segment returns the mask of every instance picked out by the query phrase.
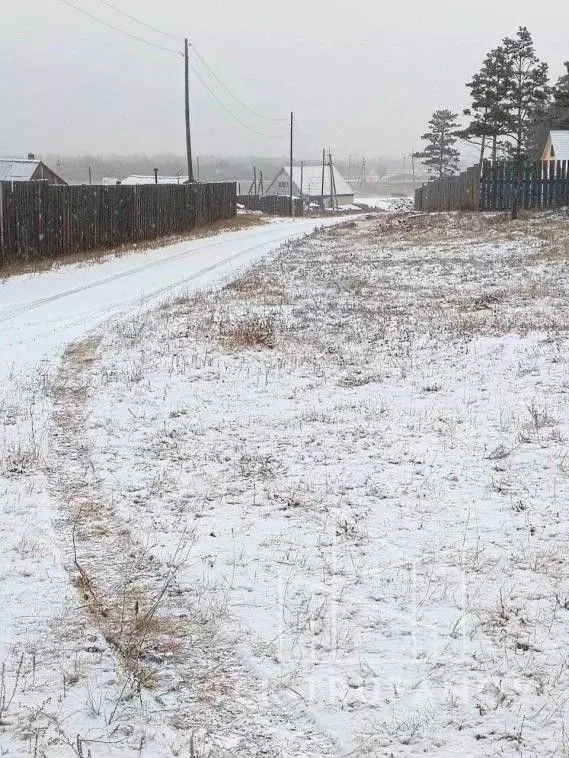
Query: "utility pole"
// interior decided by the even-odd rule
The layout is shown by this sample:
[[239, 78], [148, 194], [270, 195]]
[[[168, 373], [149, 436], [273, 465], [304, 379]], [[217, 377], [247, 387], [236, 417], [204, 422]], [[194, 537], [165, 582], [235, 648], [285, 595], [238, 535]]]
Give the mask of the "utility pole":
[[331, 150], [329, 152], [330, 175], [331, 191], [331, 205], [332, 211], [339, 210], [339, 205], [337, 197], [337, 193], [335, 177], [332, 155]]
[[194, 181], [192, 156], [191, 137], [190, 112], [189, 89], [189, 42], [187, 38], [185, 40], [185, 110], [186, 132], [187, 166], [188, 164], [188, 181], [192, 184]]
[[321, 209], [324, 210], [324, 201], [325, 179], [325, 172], [326, 156], [326, 152], [324, 147], [322, 158], [322, 175], [321, 198]]
[[411, 156], [412, 166], [413, 186], [414, 191], [416, 188], [416, 181], [415, 160], [415, 151], [412, 151]]
[[254, 177], [248, 193], [251, 197], [252, 193], [255, 197], [256, 196], [258, 192], [257, 179], [257, 171], [255, 165], [253, 168], [253, 173]]
[[88, 167], [89, 181], [89, 185], [92, 185], [92, 170], [91, 166]]
[[335, 210], [334, 195], [334, 177], [333, 172], [332, 155], [330, 147], [328, 152], [329, 156], [329, 165], [330, 187], [330, 198], [331, 210], [333, 211]]
[[153, 170], [154, 174], [154, 183], [157, 184], [158, 184], [158, 174], [159, 170], [158, 168], [154, 168]]
[[200, 178], [200, 159], [198, 155], [196, 159], [197, 167], [197, 180], [199, 184]]
[[293, 184], [293, 169], [294, 147], [294, 114], [295, 113], [291, 112], [290, 129], [290, 186], [289, 207], [290, 217], [294, 216]]
[[300, 178], [300, 197], [302, 210], [302, 214], [304, 217], [304, 208], [303, 193], [304, 171], [304, 161], [301, 161]]
[[359, 183], [361, 188], [365, 189], [365, 188], [367, 184], [367, 176], [366, 165], [367, 163], [365, 158], [363, 158], [362, 161], [362, 167], [361, 171], [360, 182]]

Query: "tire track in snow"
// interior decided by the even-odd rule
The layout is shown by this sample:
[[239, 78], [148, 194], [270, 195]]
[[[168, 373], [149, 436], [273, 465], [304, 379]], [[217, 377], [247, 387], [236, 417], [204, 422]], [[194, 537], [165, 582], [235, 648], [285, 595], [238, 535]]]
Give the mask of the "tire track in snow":
[[[0, 304], [0, 310], [8, 310], [8, 315], [3, 317], [3, 321], [7, 322], [19, 316], [60, 300], [69, 297], [134, 276], [148, 270], [170, 264], [174, 261], [196, 256], [204, 251], [218, 248], [227, 244], [228, 239], [213, 243], [205, 243], [196, 248], [188, 249], [159, 260], [154, 260], [140, 266], [133, 267], [125, 271], [90, 282], [52, 295], [18, 304]], [[248, 247], [235, 254], [228, 257], [211, 266], [205, 268], [193, 275], [180, 280], [180, 284], [191, 281], [244, 255], [270, 244], [281, 245], [296, 234], [289, 232], [277, 238], [267, 234], [271, 239]], [[157, 295], [178, 285], [174, 284], [153, 293]]]
[[[95, 467], [87, 431], [91, 377], [99, 369], [99, 336], [68, 346], [54, 385], [54, 414], [49, 447], [52, 452], [49, 469], [52, 494], [59, 500], [61, 541], [70, 578], [80, 594], [82, 603], [116, 657], [119, 683], [124, 682], [124, 690], [136, 694], [118, 702], [117, 722], [134, 727], [128, 750], [133, 751], [148, 726], [147, 717], [158, 742], [152, 748], [158, 756], [193, 752], [195, 734], [204, 742], [203, 754], [230, 755], [241, 758], [259, 755], [275, 758], [293, 755], [305, 758], [321, 758], [338, 754], [326, 736], [319, 733], [299, 702], [285, 701], [266, 679], [257, 676], [239, 661], [235, 651], [239, 641], [226, 632], [221, 633], [223, 617], [208, 618], [195, 604], [195, 598], [174, 580], [165, 583], [172, 560], [165, 560], [154, 548], [152, 534], [138, 533], [120, 517], [110, 496], [100, 486], [106, 474]], [[152, 630], [138, 645], [140, 621], [157, 602]], [[164, 753], [165, 745], [172, 746], [172, 752]]]
[[[267, 241], [247, 248], [191, 274], [146, 295], [138, 295], [134, 298], [112, 307], [105, 311], [105, 315], [111, 317], [123, 311], [126, 316], [134, 305], [137, 309], [170, 292], [184, 286], [253, 252], [267, 246]], [[62, 298], [75, 295], [92, 288], [106, 284], [122, 276], [118, 275], [94, 283], [47, 298], [41, 301], [33, 301], [28, 310], [8, 316], [5, 320], [7, 322], [25, 312], [30, 312], [38, 308]], [[28, 343], [53, 333], [56, 327], [43, 332], [36, 332], [33, 339], [27, 341]], [[69, 322], [65, 321], [67, 326], [79, 326], [84, 322], [84, 318]], [[290, 233], [281, 238], [276, 244], [284, 244], [290, 237]], [[11, 347], [15, 345], [27, 344], [20, 342], [7, 343], [5, 347]], [[0, 333], [13, 330], [7, 325]], [[129, 275], [135, 274], [142, 269], [130, 271]]]

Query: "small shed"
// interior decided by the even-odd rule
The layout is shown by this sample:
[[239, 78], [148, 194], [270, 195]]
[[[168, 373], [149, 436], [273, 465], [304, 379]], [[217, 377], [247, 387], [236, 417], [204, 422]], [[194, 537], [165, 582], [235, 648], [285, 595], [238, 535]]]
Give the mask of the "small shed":
[[42, 182], [53, 185], [60, 185], [64, 186], [68, 184], [40, 160], [30, 157], [25, 159], [0, 158], [0, 182]]
[[552, 130], [549, 135], [542, 155], [542, 161], [569, 161], [569, 130]]
[[[322, 164], [318, 165], [293, 166], [292, 187], [293, 195], [297, 197], [301, 196], [311, 203], [330, 207], [332, 191], [331, 172], [329, 165], [324, 167], [324, 182]], [[333, 172], [335, 187], [335, 198], [339, 206], [350, 205], [354, 203], [354, 191], [335, 166]], [[268, 195], [290, 195], [290, 184], [291, 178], [290, 167], [283, 167], [264, 193]]]

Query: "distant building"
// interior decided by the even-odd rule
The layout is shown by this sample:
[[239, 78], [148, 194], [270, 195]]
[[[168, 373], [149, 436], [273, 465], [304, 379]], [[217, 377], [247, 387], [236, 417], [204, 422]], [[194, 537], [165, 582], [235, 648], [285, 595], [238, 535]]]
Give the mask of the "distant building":
[[552, 130], [549, 135], [543, 152], [542, 159], [544, 161], [569, 161], [569, 130]]
[[[302, 196], [311, 202], [326, 207], [331, 207], [331, 176], [330, 167], [326, 167], [324, 173], [324, 192], [322, 192], [322, 164], [318, 165], [306, 166], [302, 169], [298, 166], [293, 167], [292, 184], [293, 196], [298, 197]], [[354, 191], [335, 166], [333, 170], [337, 203], [341, 206], [354, 204]], [[290, 195], [290, 183], [291, 179], [289, 167], [283, 167], [274, 180], [265, 191], [265, 195]]]
[[54, 185], [66, 185], [66, 182], [40, 160], [35, 159], [34, 155], [30, 155], [27, 159], [22, 159], [0, 158], [0, 182], [43, 182]]
[[158, 175], [157, 182], [154, 175], [149, 176], [141, 175], [131, 175], [120, 182], [120, 184], [129, 186], [136, 185], [164, 184], [168, 185], [173, 184], [184, 184], [188, 182], [188, 176], [164, 176]]

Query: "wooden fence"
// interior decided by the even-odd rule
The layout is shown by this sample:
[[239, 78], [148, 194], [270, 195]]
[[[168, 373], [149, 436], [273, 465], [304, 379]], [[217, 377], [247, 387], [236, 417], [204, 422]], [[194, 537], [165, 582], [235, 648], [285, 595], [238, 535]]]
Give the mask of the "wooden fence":
[[467, 210], [478, 210], [480, 206], [481, 174], [480, 167], [476, 166], [456, 176], [451, 176], [429, 182], [415, 192], [415, 209], [419, 211], [432, 212]]
[[[240, 195], [237, 199], [238, 203], [244, 206], [247, 210], [258, 211], [271, 215], [286, 216], [290, 216], [290, 198], [286, 196], [270, 195], [265, 196], [255, 195]], [[295, 198], [295, 216], [299, 216], [303, 215], [303, 204], [300, 199]]]
[[546, 209], [569, 206], [569, 161], [527, 162], [519, 173], [512, 161], [493, 164], [485, 163], [482, 170], [478, 167], [474, 167], [459, 175], [429, 182], [415, 192], [415, 210], [427, 212], [469, 210], [494, 211], [511, 211], [516, 191], [518, 195], [518, 207], [530, 210]]
[[481, 182], [480, 210], [497, 211], [506, 211], [512, 209], [516, 188], [518, 188], [518, 207], [525, 209], [547, 209], [563, 207], [569, 205], [569, 168], [568, 161], [552, 161], [526, 163], [517, 177], [515, 167], [512, 163], [485, 164]]
[[111, 248], [154, 239], [173, 234], [189, 232], [200, 226], [233, 217], [236, 212], [236, 183], [195, 184], [191, 185], [102, 186], [57, 186], [34, 183], [0, 183], [0, 265], [59, 257], [80, 252]]

